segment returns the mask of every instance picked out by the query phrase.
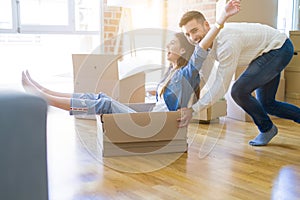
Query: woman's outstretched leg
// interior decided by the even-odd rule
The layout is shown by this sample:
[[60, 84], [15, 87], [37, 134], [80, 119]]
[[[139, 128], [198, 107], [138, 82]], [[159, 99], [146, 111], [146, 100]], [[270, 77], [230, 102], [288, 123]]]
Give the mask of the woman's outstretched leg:
[[36, 95], [40, 96], [46, 100], [49, 105], [65, 110], [70, 111], [70, 115], [85, 114], [96, 114], [119, 113], [132, 113], [137, 112], [121, 103], [120, 103], [108, 96], [103, 93], [96, 94], [90, 93], [76, 93], [72, 94], [55, 92], [48, 89], [42, 86], [31, 78], [28, 72], [22, 72], [22, 83], [25, 90]]
[[[70, 97], [62, 96], [60, 96], [60, 94], [64, 94], [65, 95], [64, 93], [57, 93], [53, 91], [51, 93], [47, 93], [49, 90], [41, 86], [35, 82], [31, 82], [30, 78], [27, 77], [25, 72], [22, 72], [22, 84], [25, 90], [26, 91], [34, 94], [41, 97], [47, 101], [49, 105], [68, 111], [70, 110], [71, 99], [71, 94], [69, 95]], [[40, 88], [34, 84], [36, 84], [38, 85], [42, 88]]]

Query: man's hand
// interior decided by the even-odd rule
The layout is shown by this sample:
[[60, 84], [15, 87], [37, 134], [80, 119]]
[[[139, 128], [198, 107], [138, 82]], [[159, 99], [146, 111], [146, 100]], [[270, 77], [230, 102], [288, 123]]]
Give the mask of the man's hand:
[[193, 109], [191, 108], [183, 108], [178, 110], [182, 111], [181, 112], [181, 118], [177, 119], [178, 123], [179, 123], [178, 126], [179, 127], [181, 128], [182, 127], [188, 126], [189, 123], [193, 116], [192, 117]]
[[240, 11], [240, 0], [230, 0], [226, 5], [224, 10], [226, 14], [225, 14], [227, 18], [236, 14]]

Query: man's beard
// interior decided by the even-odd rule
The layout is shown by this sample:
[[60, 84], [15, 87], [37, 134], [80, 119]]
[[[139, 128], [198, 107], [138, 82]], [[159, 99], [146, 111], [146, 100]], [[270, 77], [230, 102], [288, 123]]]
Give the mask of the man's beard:
[[200, 39], [196, 41], [189, 40], [190, 43], [195, 46], [199, 44], [202, 39], [203, 38]]

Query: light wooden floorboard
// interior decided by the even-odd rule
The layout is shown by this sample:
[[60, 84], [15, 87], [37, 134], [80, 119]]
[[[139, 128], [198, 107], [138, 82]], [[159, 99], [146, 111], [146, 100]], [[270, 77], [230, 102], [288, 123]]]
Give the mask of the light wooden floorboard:
[[291, 200], [300, 198], [300, 125], [288, 120], [278, 119], [273, 120], [278, 127], [279, 133], [267, 147], [253, 147], [248, 145], [248, 141], [256, 136], [258, 130], [253, 123], [237, 121], [224, 117], [209, 124], [190, 123], [188, 136], [189, 148], [186, 154], [154, 155], [139, 157], [102, 158], [97, 150], [96, 139], [95, 121], [74, 119], [67, 112], [58, 110], [50, 107], [48, 118], [48, 163], [50, 199], [60, 200], [79, 199], [152, 199], [192, 199], [275, 199], [286, 199]]

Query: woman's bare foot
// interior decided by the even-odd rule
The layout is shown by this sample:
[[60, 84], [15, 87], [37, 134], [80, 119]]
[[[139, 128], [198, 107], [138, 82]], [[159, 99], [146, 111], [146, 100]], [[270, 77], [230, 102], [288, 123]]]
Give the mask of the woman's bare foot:
[[38, 83], [34, 80], [32, 79], [30, 74], [29, 73], [27, 69], [25, 72], [25, 75], [30, 82], [36, 87], [43, 91], [43, 90], [47, 89], [45, 88]]
[[27, 78], [24, 71], [22, 73], [22, 85], [25, 91], [29, 93], [33, 93], [34, 95], [34, 89], [31, 84], [29, 80]]
[[58, 97], [62, 97], [71, 98], [72, 94], [68, 93], [66, 93], [56, 92], [44, 87], [34, 80], [29, 73], [27, 69], [25, 72], [25, 76], [27, 77], [27, 80], [31, 82], [31, 85], [35, 86], [37, 88], [45, 94], [50, 95], [56, 96]]
[[32, 94], [39, 96], [44, 97], [43, 92], [42, 90], [41, 90], [37, 87], [30, 81], [26, 75], [26, 74], [23, 70], [22, 75], [22, 84], [25, 91]]
[[50, 92], [54, 94], [52, 94], [48, 93], [48, 91], [51, 91], [43, 87], [36, 82], [32, 79], [31, 78], [28, 72], [25, 72], [23, 70], [22, 75], [22, 84], [25, 90], [26, 91], [33, 94], [37, 96], [39, 96], [47, 101], [49, 105], [65, 110], [69, 111], [70, 107], [70, 102], [71, 102], [70, 98], [71, 94], [67, 94], [67, 93], [62, 96], [61, 93], [58, 93], [53, 91]]

